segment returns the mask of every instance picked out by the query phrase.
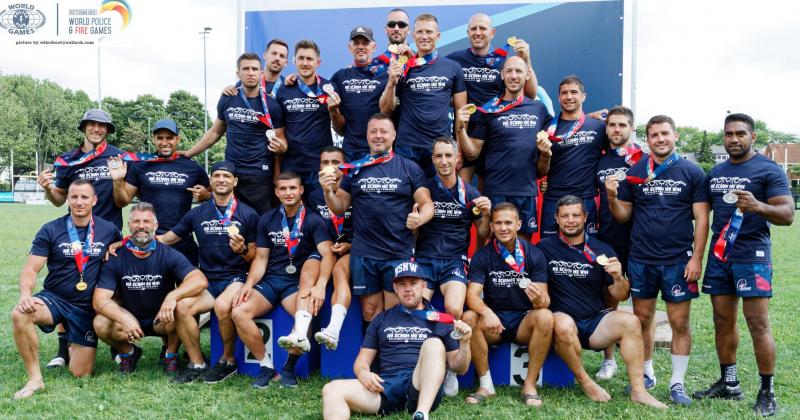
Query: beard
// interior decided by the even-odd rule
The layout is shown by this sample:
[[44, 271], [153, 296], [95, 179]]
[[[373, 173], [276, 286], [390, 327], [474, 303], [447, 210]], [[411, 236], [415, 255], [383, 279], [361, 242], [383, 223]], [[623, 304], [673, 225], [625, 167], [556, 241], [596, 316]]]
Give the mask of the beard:
[[138, 231], [131, 235], [131, 240], [135, 246], [140, 247], [138, 248], [143, 248], [147, 246], [151, 243], [154, 238], [154, 232], [146, 231]]

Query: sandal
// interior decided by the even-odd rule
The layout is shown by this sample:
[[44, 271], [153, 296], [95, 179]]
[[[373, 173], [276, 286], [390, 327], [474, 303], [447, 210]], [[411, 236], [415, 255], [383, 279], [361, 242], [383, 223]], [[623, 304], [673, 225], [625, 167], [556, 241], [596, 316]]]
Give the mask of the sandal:
[[470, 402], [465, 399], [465, 403], [475, 405], [477, 405], [481, 404], [487, 400], [493, 398], [495, 394], [488, 394], [488, 395], [477, 393], [479, 392], [473, 392], [468, 395], [467, 398], [471, 398], [475, 400], [477, 402]]
[[37, 388], [32, 388], [27, 386], [27, 385], [21, 389], [14, 394], [14, 400], [19, 400], [29, 398], [33, 396], [38, 392], [44, 390], [44, 386]]
[[522, 400], [523, 404], [527, 407], [537, 407], [535, 408], [541, 407], [542, 404], [538, 404], [537, 406], [534, 402], [534, 404], [529, 404], [530, 401], [538, 401], [541, 403], [542, 401], [541, 397], [537, 394], [522, 394]]

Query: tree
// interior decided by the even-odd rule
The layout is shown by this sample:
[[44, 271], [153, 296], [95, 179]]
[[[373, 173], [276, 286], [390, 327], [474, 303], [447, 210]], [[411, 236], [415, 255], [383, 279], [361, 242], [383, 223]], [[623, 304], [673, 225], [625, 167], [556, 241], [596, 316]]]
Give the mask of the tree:
[[[182, 150], [186, 150], [199, 140], [204, 133], [204, 113], [203, 106], [197, 97], [184, 90], [179, 90], [171, 94], [166, 106], [166, 111], [169, 117], [176, 121], [181, 132], [182, 141], [179, 147]], [[224, 159], [225, 140], [223, 138], [209, 150], [209, 160], [210, 164]], [[205, 157], [201, 154], [195, 157], [195, 160], [202, 165]], [[209, 128], [213, 124], [213, 120], [209, 116], [208, 121]]]

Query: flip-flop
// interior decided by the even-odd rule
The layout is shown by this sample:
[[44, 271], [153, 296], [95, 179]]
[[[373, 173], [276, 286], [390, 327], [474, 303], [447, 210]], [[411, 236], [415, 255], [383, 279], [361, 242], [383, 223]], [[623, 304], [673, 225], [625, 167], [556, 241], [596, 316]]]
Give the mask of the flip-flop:
[[29, 398], [33, 396], [38, 392], [44, 390], [44, 385], [40, 388], [29, 388], [27, 385], [18, 391], [14, 395], [14, 400], [19, 400]]
[[541, 397], [537, 394], [522, 394], [522, 400], [523, 404], [527, 407], [533, 407], [538, 408], [542, 406], [540, 405], [530, 404], [529, 406], [528, 402], [531, 401], [537, 401], [541, 402], [542, 401]]
[[492, 394], [486, 395], [475, 392], [468, 395], [467, 398], [472, 398], [477, 401], [475, 402], [468, 402], [465, 398], [465, 403], [474, 405], [478, 405], [489, 399], [493, 398], [496, 394]]

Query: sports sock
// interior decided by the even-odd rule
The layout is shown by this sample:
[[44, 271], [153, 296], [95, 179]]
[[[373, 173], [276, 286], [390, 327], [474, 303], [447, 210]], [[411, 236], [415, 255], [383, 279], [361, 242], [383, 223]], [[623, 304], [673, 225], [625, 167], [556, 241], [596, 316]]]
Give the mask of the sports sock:
[[260, 366], [262, 367], [266, 367], [274, 370], [274, 366], [271, 358], [270, 356], [265, 354], [264, 358], [263, 359], [259, 361]]
[[761, 390], [766, 391], [774, 395], [774, 374], [760, 374], [761, 380]]
[[69, 342], [66, 337], [66, 332], [58, 332], [58, 348], [57, 355], [65, 359], [68, 357]]
[[300, 355], [289, 353], [287, 359], [283, 367], [285, 369], [293, 372], [295, 370], [295, 366], [300, 357]]
[[342, 325], [347, 313], [347, 308], [340, 304], [336, 304], [332, 306], [331, 313], [331, 317], [330, 322], [326, 330], [327, 331], [338, 335], [342, 327]]
[[362, 321], [362, 336], [364, 336], [366, 335], [366, 331], [371, 321], [363, 320]]
[[165, 358], [168, 358], [177, 357], [178, 353], [172, 353], [166, 352], [164, 355]]
[[612, 357], [611, 359], [604, 359], [603, 362], [604, 365], [610, 365], [616, 367], [617, 365], [616, 359]]
[[655, 376], [653, 364], [653, 359], [644, 361], [644, 374], [651, 378], [655, 378]]
[[683, 384], [684, 380], [685, 374], [688, 368], [689, 356], [677, 355], [671, 355], [672, 363], [672, 373], [670, 381], [670, 387], [677, 383]]
[[738, 385], [739, 383], [737, 375], [737, 367], [735, 363], [733, 364], [720, 364], [721, 380], [727, 384], [733, 386]]
[[487, 370], [487, 372], [483, 375], [479, 377], [479, 387], [486, 389], [490, 394], [494, 394], [495, 392], [491, 375], [489, 370]]
[[312, 319], [311, 313], [305, 310], [297, 310], [295, 314], [295, 333], [303, 337], [307, 336], [309, 326]]

